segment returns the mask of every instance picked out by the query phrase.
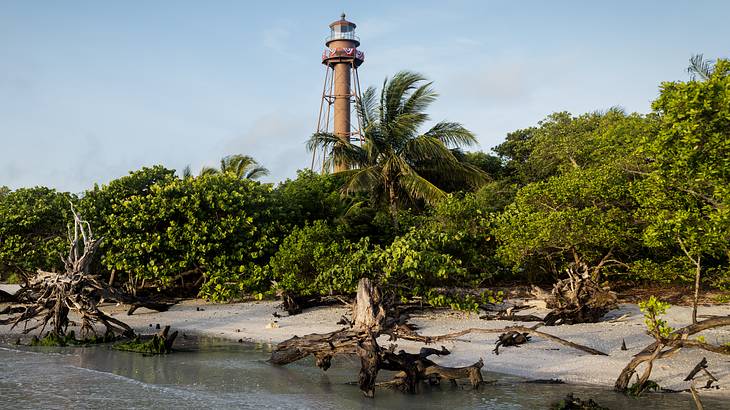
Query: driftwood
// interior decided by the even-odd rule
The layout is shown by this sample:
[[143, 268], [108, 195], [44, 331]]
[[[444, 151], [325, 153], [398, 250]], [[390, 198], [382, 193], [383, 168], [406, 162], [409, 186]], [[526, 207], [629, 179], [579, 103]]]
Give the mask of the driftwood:
[[[690, 390], [694, 403], [695, 401], [695, 406], [697, 410], [704, 410], [704, 407], [699, 397], [699, 395], [693, 385], [690, 385]], [[693, 317], [693, 320], [696, 320], [696, 317]], [[696, 304], [695, 306], [695, 313], [696, 311]]]
[[460, 331], [442, 335], [434, 336], [423, 336], [415, 334], [398, 334], [398, 337], [402, 339], [420, 341], [429, 344], [448, 340], [452, 340], [471, 333], [481, 333], [486, 334], [510, 332], [512, 331], [521, 332], [538, 336], [593, 355], [602, 355], [607, 356], [607, 354], [598, 350], [563, 339], [553, 335], [536, 330], [539, 324], [530, 328], [523, 326], [514, 326], [503, 328], [493, 329], [471, 328]]
[[519, 345], [526, 343], [531, 339], [527, 332], [508, 331], [504, 333], [499, 336], [494, 348], [493, 352], [497, 355], [499, 354], [499, 347], [501, 346], [505, 347], [514, 346], [519, 347]]
[[292, 294], [288, 292], [283, 292], [280, 294], [283, 309], [291, 316], [301, 313], [304, 309], [317, 306], [321, 298], [318, 296], [300, 296]]
[[[75, 311], [81, 318], [81, 334], [96, 333], [95, 324], [100, 323], [106, 327], [106, 332], [128, 336], [134, 335], [131, 327], [101, 311], [98, 306], [105, 300], [111, 300], [132, 305], [126, 314], [131, 315], [139, 308], [143, 307], [161, 312], [169, 309], [174, 303], [161, 302], [131, 295], [112, 286], [112, 279], [106, 284], [99, 276], [91, 274], [89, 270], [94, 254], [102, 240], [94, 238], [90, 224], [82, 219], [72, 207], [73, 220], [73, 228], [69, 230], [69, 254], [62, 258], [64, 265], [64, 272], [48, 272], [39, 269], [35, 275], [26, 277], [25, 284], [14, 296], [16, 301], [24, 304], [11, 305], [0, 311], [0, 315], [19, 315], [0, 320], [0, 324], [12, 324], [13, 328], [21, 323], [25, 324], [23, 332], [28, 333], [40, 327], [41, 335], [49, 324], [50, 332], [59, 337], [64, 335], [70, 323], [68, 316], [70, 311]], [[31, 319], [38, 319], [38, 324], [28, 327]]]
[[382, 369], [399, 371], [391, 381], [378, 384], [378, 386], [392, 388], [408, 393], [416, 393], [419, 382], [425, 382], [431, 385], [437, 385], [446, 380], [453, 386], [457, 386], [457, 380], [468, 379], [473, 389], [477, 388], [484, 382], [480, 371], [484, 364], [482, 359], [470, 366], [456, 368], [440, 366], [427, 358], [432, 355], [447, 355], [451, 353], [442, 346], [441, 350], [423, 347], [418, 354], [411, 354], [401, 350], [397, 354], [389, 351], [383, 353], [380, 365]]
[[551, 409], [560, 410], [607, 410], [609, 408], [603, 407], [592, 399], [585, 400], [575, 397], [573, 393], [569, 393], [565, 398], [551, 406]]
[[558, 281], [553, 287], [551, 294], [547, 297], [543, 296], [544, 292], [536, 292], [538, 296], [542, 296], [551, 310], [542, 321], [548, 326], [567, 324], [590, 323], [598, 322], [608, 311], [617, 307], [617, 295], [606, 287], [602, 287], [593, 280], [589, 268], [583, 263], [570, 266], [567, 270], [568, 278]]
[[[13, 328], [19, 324], [24, 323], [23, 334], [39, 328], [41, 335], [50, 324], [50, 333], [58, 337], [63, 337], [70, 323], [69, 312], [73, 310], [80, 316], [81, 334], [96, 333], [95, 324], [100, 323], [106, 327], [106, 332], [128, 336], [133, 334], [131, 327], [99, 310], [97, 303], [100, 295], [113, 295], [117, 292], [101, 281], [96, 276], [89, 274], [89, 269], [94, 253], [102, 240], [94, 238], [90, 225], [86, 221], [82, 220], [72, 207], [74, 219], [73, 229], [69, 229], [69, 254], [63, 258], [65, 272], [49, 272], [38, 270], [36, 275], [28, 278], [26, 286], [21, 290], [27, 294], [33, 294], [32, 303], [28, 304], [17, 316], [0, 320], [0, 324], [12, 324]], [[28, 325], [32, 319], [38, 319], [38, 322], [29, 327]]]
[[730, 316], [721, 316], [704, 320], [673, 331], [666, 337], [655, 336], [655, 341], [649, 345], [634, 357], [624, 368], [615, 382], [614, 389], [620, 392], [626, 392], [630, 381], [640, 365], [645, 364], [645, 370], [638, 380], [637, 389], [640, 392], [649, 379], [652, 369], [654, 360], [670, 357], [683, 348], [697, 348], [725, 355], [730, 355], [730, 345], [724, 345], [720, 346], [707, 343], [697, 340], [692, 340], [688, 337], [704, 330], [726, 326], [730, 326]]
[[338, 297], [323, 297], [318, 295], [308, 296], [303, 296], [284, 291], [282, 291], [277, 293], [281, 300], [281, 308], [291, 316], [302, 313], [306, 309], [314, 307], [348, 304], [348, 302]]
[[[358, 285], [357, 299], [353, 305], [351, 326], [325, 334], [312, 334], [301, 337], [296, 336], [277, 345], [273, 351], [269, 360], [274, 365], [285, 365], [301, 359], [310, 355], [314, 356], [316, 365], [325, 371], [330, 367], [332, 358], [337, 355], [357, 355], [362, 363], [358, 379], [358, 384], [365, 397], [373, 397], [376, 386], [394, 388], [406, 392], [415, 393], [420, 382], [426, 382], [434, 384], [446, 379], [454, 383], [459, 379], [469, 379], [474, 387], [482, 381], [479, 369], [484, 365], [481, 360], [473, 365], [462, 368], [454, 368], [439, 366], [427, 358], [432, 355], [445, 355], [450, 353], [444, 347], [440, 350], [425, 347], [416, 355], [401, 350], [397, 354], [391, 349], [383, 349], [377, 342], [377, 337], [381, 334], [389, 334], [392, 338], [397, 337], [396, 329], [401, 328], [409, 332], [414, 330], [403, 322], [408, 314], [403, 314], [396, 309], [388, 309], [389, 305], [379, 289], [367, 279], [361, 279]], [[388, 370], [397, 372], [393, 380], [385, 383], [375, 383], [379, 370]], [[395, 312], [395, 316], [388, 316], [387, 311]]]
[[8, 293], [8, 292], [1, 290], [0, 291], [0, 303], [12, 303], [17, 301], [16, 295]]
[[697, 373], [704, 369], [706, 370], [707, 366], [707, 360], [704, 356], [701, 361], [697, 364], [684, 380], [684, 381], [688, 381], [693, 380]]
[[128, 316], [133, 314], [136, 310], [142, 307], [159, 312], [164, 312], [168, 310], [174, 303], [161, 302], [144, 299], [138, 297], [136, 298], [126, 295], [120, 292], [116, 292], [116, 294], [112, 297], [119, 302], [131, 304], [127, 314]]
[[500, 310], [495, 313], [487, 313], [479, 318], [481, 319], [488, 320], [503, 320], [523, 322], [543, 322], [544, 319], [538, 316], [529, 314], [530, 315], [526, 315], [516, 314], [517, 311], [530, 308], [530, 306], [522, 305], [518, 305], [514, 306], [511, 306], [504, 309]]
[[[424, 346], [418, 354], [403, 351], [395, 352], [395, 346], [385, 349], [378, 345], [377, 338], [381, 335], [388, 335], [391, 342], [400, 339], [418, 341], [429, 344], [443, 340], [452, 340], [469, 333], [518, 333], [522, 339], [529, 340], [528, 334], [549, 339], [591, 354], [601, 355], [605, 353], [536, 330], [536, 327], [530, 328], [519, 326], [501, 329], [472, 329], [439, 336], [422, 336], [415, 331], [415, 327], [406, 323], [410, 306], [402, 310], [391, 304], [391, 300], [384, 296], [377, 287], [372, 285], [367, 278], [359, 281], [357, 298], [353, 306], [353, 320], [341, 321], [349, 326], [333, 332], [294, 337], [278, 344], [272, 352], [269, 362], [276, 365], [285, 365], [314, 355], [316, 365], [325, 371], [329, 368], [333, 357], [339, 355], [355, 355], [360, 358], [361, 366], [357, 383], [365, 396], [373, 397], [376, 387], [394, 388], [406, 393], [416, 393], [421, 383], [440, 384], [443, 380], [455, 385], [459, 379], [467, 379], [475, 389], [482, 383], [481, 369], [484, 364], [482, 359], [470, 366], [456, 368], [441, 366], [428, 359], [433, 355], [449, 355], [449, 351], [443, 347], [439, 350]], [[379, 383], [375, 381], [380, 370], [397, 371], [393, 380]]]
[[[17, 313], [21, 313], [26, 310], [26, 305], [9, 305], [0, 311], [0, 315], [7, 315]], [[0, 324], [6, 324], [8, 323], [4, 323], [0, 318]]]

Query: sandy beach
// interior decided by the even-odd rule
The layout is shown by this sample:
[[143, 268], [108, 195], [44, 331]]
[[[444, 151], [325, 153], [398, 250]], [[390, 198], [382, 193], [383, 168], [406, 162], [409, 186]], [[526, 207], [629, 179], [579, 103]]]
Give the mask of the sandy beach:
[[[497, 334], [466, 335], [455, 341], [441, 343], [453, 354], [436, 359], [441, 364], [452, 366], [470, 365], [483, 357], [486, 370], [520, 376], [532, 379], [559, 379], [568, 383], [598, 385], [611, 388], [616, 378], [632, 356], [653, 341], [646, 333], [642, 314], [635, 304], [622, 304], [619, 309], [608, 313], [602, 323], [543, 327], [541, 331], [606, 352], [609, 356], [594, 356], [535, 336], [526, 346], [502, 348], [498, 356], [492, 352]], [[311, 309], [290, 318], [278, 308], [279, 302], [270, 301], [224, 304], [212, 304], [197, 300], [186, 300], [172, 307], [169, 311], [160, 313], [141, 308], [131, 316], [126, 316], [126, 306], [106, 304], [102, 309], [127, 323], [140, 333], [153, 333], [156, 325], [169, 325], [174, 329], [186, 334], [194, 334], [261, 343], [275, 344], [296, 335], [300, 336], [310, 333], [325, 333], [343, 327], [335, 323], [349, 310], [343, 307], [325, 307]], [[717, 378], [720, 389], [701, 390], [703, 394], [730, 395], [730, 358], [706, 351], [684, 349], [674, 357], [656, 362], [651, 377], [663, 388], [681, 390], [689, 388], [690, 383], [682, 380], [704, 356], [709, 362], [708, 370]], [[487, 321], [472, 313], [438, 310], [414, 315], [410, 322], [419, 326], [422, 335], [438, 335], [470, 328], [501, 328], [517, 324], [529, 326], [535, 324], [506, 321]], [[664, 317], [672, 327], [682, 327], [690, 322], [691, 307], [675, 306]], [[701, 333], [709, 343], [730, 343], [730, 329], [716, 329]], [[699, 315], [730, 315], [730, 306], [726, 305], [700, 306]], [[399, 348], [416, 352], [423, 344], [398, 340]], [[0, 335], [19, 334], [19, 328], [11, 331], [9, 326], [0, 326]], [[544, 315], [546, 310], [537, 306], [526, 313]], [[697, 386], [705, 385], [706, 376], [698, 376]], [[621, 351], [622, 340], [626, 342], [627, 350]], [[389, 345], [384, 336], [380, 341], [382, 345]], [[274, 311], [283, 315], [279, 318], [273, 317]], [[4, 290], [15, 291], [12, 287], [3, 286]]]

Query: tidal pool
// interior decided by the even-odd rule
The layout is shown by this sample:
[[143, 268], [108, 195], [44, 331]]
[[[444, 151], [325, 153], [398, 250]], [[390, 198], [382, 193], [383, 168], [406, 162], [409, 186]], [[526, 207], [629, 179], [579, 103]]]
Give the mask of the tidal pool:
[[[691, 396], [684, 394], [653, 394], [637, 399], [629, 398], [606, 389], [588, 386], [533, 384], [516, 377], [483, 371], [484, 379], [497, 381], [474, 391], [468, 388], [456, 390], [448, 385], [427, 389], [418, 395], [408, 395], [386, 390], [378, 390], [374, 399], [363, 398], [357, 387], [347, 383], [357, 380], [358, 359], [334, 359], [332, 368], [325, 372], [318, 370], [309, 359], [286, 367], [275, 367], [266, 363], [269, 348], [265, 345], [237, 344], [222, 340], [189, 338], [178, 345], [179, 352], [166, 356], [148, 357], [133, 353], [116, 351], [107, 346], [56, 348], [34, 348], [0, 345], [0, 408], [27, 409], [76, 408], [113, 409], [217, 409], [221, 408], [266, 409], [314, 408], [319, 409], [402, 409], [407, 408], [430, 409], [544, 409], [570, 392], [581, 398], [592, 398], [610, 409], [693, 409]], [[728, 408], [724, 399], [706, 396], [703, 400], [706, 409]]]

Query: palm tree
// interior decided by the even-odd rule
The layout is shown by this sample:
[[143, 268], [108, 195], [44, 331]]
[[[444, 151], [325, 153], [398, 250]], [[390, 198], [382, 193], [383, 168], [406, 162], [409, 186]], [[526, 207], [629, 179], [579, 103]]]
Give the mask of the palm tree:
[[688, 74], [690, 74], [692, 80], [696, 80], [699, 78], [700, 81], [705, 81], [709, 79], [714, 69], [712, 61], [708, 60], [705, 60], [703, 54], [693, 55], [690, 59], [690, 64], [687, 69]]
[[437, 97], [429, 82], [419, 74], [403, 71], [398, 73], [390, 80], [386, 78], [378, 100], [375, 88], [367, 88], [358, 106], [358, 110], [363, 120], [364, 144], [358, 145], [343, 141], [333, 134], [316, 132], [307, 143], [309, 150], [321, 148], [329, 152], [327, 166], [331, 169], [337, 164], [346, 164], [350, 169], [336, 173], [347, 176], [342, 191], [349, 193], [368, 191], [373, 201], [387, 204], [394, 224], [397, 228], [397, 212], [400, 207], [420, 201], [434, 203], [447, 195], [439, 186], [442, 182], [460, 180], [476, 187], [486, 181], [486, 174], [474, 166], [459, 160], [460, 147], [477, 144], [474, 135], [460, 124], [452, 122], [439, 122], [424, 133], [418, 133], [429, 117], [424, 111]]
[[221, 159], [220, 168], [218, 169], [211, 167], [203, 167], [200, 172], [200, 176], [207, 175], [211, 175], [221, 173], [226, 173], [234, 175], [240, 179], [256, 179], [269, 174], [269, 171], [250, 156], [246, 155], [236, 154], [227, 156]]

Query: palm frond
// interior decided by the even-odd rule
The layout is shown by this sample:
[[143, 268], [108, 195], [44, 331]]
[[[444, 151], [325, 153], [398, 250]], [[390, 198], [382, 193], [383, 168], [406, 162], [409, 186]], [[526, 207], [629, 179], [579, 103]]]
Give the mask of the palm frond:
[[363, 118], [363, 127], [368, 127], [372, 122], [376, 120], [377, 110], [376, 89], [373, 87], [368, 87], [362, 95], [358, 102], [356, 109], [358, 110], [358, 114]]
[[346, 175], [346, 182], [342, 188], [343, 193], [348, 194], [360, 192], [370, 192], [377, 188], [382, 183], [382, 167], [376, 165], [364, 168], [354, 169], [340, 172], [338, 175]]
[[386, 88], [385, 95], [385, 122], [389, 122], [402, 112], [402, 108], [406, 100], [410, 95], [412, 90], [416, 89], [419, 82], [427, 80], [421, 74], [408, 71], [400, 71], [384, 87]]
[[200, 170], [199, 176], [202, 176], [215, 175], [219, 173], [219, 170], [213, 167], [205, 166]]
[[240, 179], [247, 179], [256, 178], [268, 174], [268, 170], [262, 166], [252, 157], [248, 155], [238, 154], [225, 156], [221, 161], [220, 172], [230, 174]]
[[435, 101], [438, 95], [431, 87], [433, 82], [429, 82], [417, 88], [408, 98], [403, 104], [402, 113], [419, 113], [427, 109], [429, 105]]
[[185, 166], [182, 171], [182, 175], [183, 179], [191, 178], [193, 176], [191, 167], [189, 164]]
[[351, 167], [358, 167], [367, 163], [367, 153], [362, 147], [348, 142], [344, 142], [340, 141], [331, 148], [329, 157], [336, 163], [344, 163]]
[[322, 149], [328, 151], [334, 145], [340, 142], [341, 140], [340, 138], [331, 133], [314, 133], [309, 139], [306, 144], [307, 150], [311, 152], [318, 149]]
[[250, 168], [246, 174], [246, 179], [251, 179], [253, 180], [261, 178], [261, 177], [269, 175], [269, 171], [268, 169], [260, 165]]
[[697, 54], [692, 56], [689, 60], [690, 64], [687, 69], [688, 74], [690, 74], [692, 80], [696, 80], [699, 76], [699, 79], [705, 81], [709, 79], [713, 71], [713, 63], [709, 60], [705, 60], [702, 54]]
[[400, 164], [401, 173], [398, 177], [400, 184], [408, 193], [410, 197], [421, 199], [428, 203], [433, 204], [446, 197], [446, 193], [435, 185], [421, 176], [412, 168], [406, 163], [403, 160]]
[[426, 113], [403, 113], [395, 116], [387, 126], [387, 130], [393, 145], [394, 144], [399, 150], [406, 141], [416, 136], [421, 125], [428, 121], [429, 117]]
[[478, 145], [478, 143], [474, 134], [458, 123], [441, 121], [435, 125], [424, 134], [425, 135], [436, 138], [443, 142], [448, 147], [457, 147]]
[[435, 137], [426, 135], [422, 135], [408, 141], [403, 148], [402, 155], [410, 161], [434, 161], [442, 163], [448, 162], [451, 166], [458, 164], [458, 160], [448, 148], [444, 145], [442, 141]]

